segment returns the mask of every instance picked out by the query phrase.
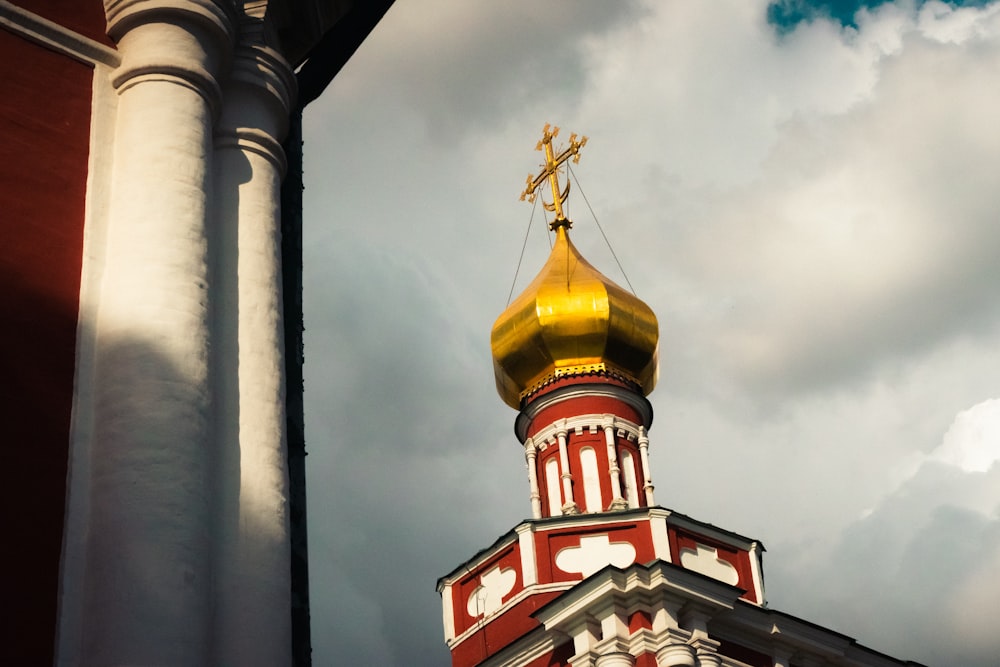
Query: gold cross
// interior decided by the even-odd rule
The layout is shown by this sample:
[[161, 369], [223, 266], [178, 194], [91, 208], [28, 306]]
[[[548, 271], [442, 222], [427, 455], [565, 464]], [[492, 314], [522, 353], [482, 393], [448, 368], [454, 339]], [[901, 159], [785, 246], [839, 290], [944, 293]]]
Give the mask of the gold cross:
[[562, 205], [568, 197], [570, 189], [570, 182], [567, 177], [565, 188], [560, 190], [558, 179], [559, 167], [571, 157], [574, 163], [578, 163], [580, 158], [579, 151], [586, 143], [588, 138], [584, 135], [578, 142], [576, 133], [570, 135], [570, 145], [556, 157], [552, 147], [552, 140], [557, 136], [559, 131], [558, 127], [551, 128], [547, 123], [543, 130], [543, 137], [536, 146], [536, 150], [545, 150], [546, 160], [541, 171], [535, 176], [529, 174], [526, 182], [527, 186], [520, 196], [521, 201], [535, 202], [536, 190], [544, 181], [548, 180], [552, 193], [553, 200], [551, 204], [542, 202], [545, 209], [556, 213], [555, 220], [550, 223], [550, 228], [555, 229], [560, 226], [570, 227], [571, 223], [565, 216]]

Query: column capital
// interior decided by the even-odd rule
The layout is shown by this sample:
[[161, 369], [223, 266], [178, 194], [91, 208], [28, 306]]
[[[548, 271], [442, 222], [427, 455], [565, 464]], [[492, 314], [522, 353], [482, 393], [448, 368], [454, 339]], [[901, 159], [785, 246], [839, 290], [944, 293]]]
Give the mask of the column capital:
[[283, 177], [288, 167], [282, 143], [288, 131], [289, 116], [294, 105], [297, 88], [295, 77], [291, 67], [281, 54], [263, 43], [262, 17], [246, 15], [240, 20], [238, 42], [234, 51], [232, 66], [222, 86], [224, 101], [214, 136], [216, 148], [235, 149], [261, 156], [270, 161]]
[[198, 20], [211, 27], [231, 42], [235, 40], [235, 28], [238, 18], [232, 3], [224, 0], [104, 0], [104, 5], [108, 35], [117, 42], [129, 31], [140, 24], [163, 22], [166, 17], [172, 20]]
[[121, 94], [131, 86], [145, 80], [173, 81], [194, 89], [205, 98], [216, 114], [220, 109], [222, 96], [219, 78], [228, 66], [236, 39], [236, 15], [230, 3], [211, 0], [104, 0], [109, 35], [117, 44], [123, 61], [112, 75], [112, 84]]
[[571, 501], [564, 504], [561, 508], [563, 515], [575, 515], [580, 514], [579, 506], [575, 502]]

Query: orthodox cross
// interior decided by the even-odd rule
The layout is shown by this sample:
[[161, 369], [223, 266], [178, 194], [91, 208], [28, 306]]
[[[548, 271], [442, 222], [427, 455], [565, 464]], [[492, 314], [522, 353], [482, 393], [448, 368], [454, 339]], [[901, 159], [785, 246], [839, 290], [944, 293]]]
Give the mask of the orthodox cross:
[[570, 145], [556, 157], [552, 145], [552, 141], [559, 133], [559, 127], [552, 128], [547, 123], [543, 130], [543, 137], [536, 146], [536, 150], [544, 150], [546, 158], [541, 171], [536, 175], [529, 174], [526, 182], [527, 186], [520, 196], [520, 200], [534, 202], [537, 188], [547, 180], [551, 188], [553, 200], [551, 204], [543, 202], [544, 209], [556, 213], [555, 219], [550, 225], [551, 230], [561, 226], [570, 227], [570, 222], [565, 216], [562, 205], [568, 197], [570, 189], [570, 180], [566, 179], [565, 189], [560, 190], [558, 177], [560, 166], [572, 157], [574, 163], [578, 163], [580, 158], [579, 151], [586, 143], [588, 138], [584, 135], [578, 142], [576, 133], [570, 135]]

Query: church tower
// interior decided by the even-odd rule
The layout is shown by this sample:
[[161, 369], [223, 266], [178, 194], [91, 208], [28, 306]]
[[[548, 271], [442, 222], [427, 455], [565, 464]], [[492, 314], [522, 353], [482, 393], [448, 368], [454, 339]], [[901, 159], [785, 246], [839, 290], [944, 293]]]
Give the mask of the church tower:
[[570, 184], [560, 185], [561, 164], [578, 158], [587, 139], [571, 135], [568, 147], [557, 154], [552, 143], [560, 130], [546, 126], [537, 148], [546, 154], [541, 172], [529, 177], [522, 199], [533, 199], [539, 186], [547, 184], [553, 200], [543, 206], [555, 215], [549, 225], [555, 236], [550, 256], [535, 279], [498, 318], [492, 330], [491, 343], [497, 391], [506, 404], [518, 411], [514, 429], [526, 458], [531, 516], [438, 581], [445, 635], [454, 667], [478, 665], [546, 667], [563, 666], [629, 667], [706, 666], [796, 667], [808, 665], [909, 665], [860, 646], [850, 638], [765, 607], [761, 543], [656, 505], [649, 463], [653, 410], [647, 398], [658, 378], [658, 322], [648, 305], [600, 273], [580, 255], [570, 238], [571, 223], [563, 211]]

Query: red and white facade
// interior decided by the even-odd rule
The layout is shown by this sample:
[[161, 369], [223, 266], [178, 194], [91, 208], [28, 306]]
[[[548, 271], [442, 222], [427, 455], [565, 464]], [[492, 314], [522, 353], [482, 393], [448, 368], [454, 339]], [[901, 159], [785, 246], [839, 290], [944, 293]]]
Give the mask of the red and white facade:
[[[650, 404], [633, 385], [605, 374], [560, 377], [533, 394], [516, 419], [515, 432], [525, 447], [532, 517], [440, 581], [446, 642], [451, 646], [454, 665], [586, 665], [573, 656], [595, 653], [604, 640], [604, 633], [595, 631], [591, 612], [571, 631], [547, 632], [541, 619], [558, 608], [553, 627], [570, 627], [564, 617], [566, 596], [597, 574], [629, 568], [635, 564], [662, 563], [669, 572], [679, 568], [723, 582], [729, 595], [757, 606], [764, 600], [760, 544], [656, 506], [650, 473], [648, 429], [653, 418]], [[663, 647], [653, 641], [650, 656], [675, 644], [679, 636], [689, 640], [678, 624], [680, 605], [632, 604], [618, 600], [620, 609], [612, 610], [625, 640], [635, 632], [665, 632]], [[601, 661], [595, 664], [644, 664]]]

